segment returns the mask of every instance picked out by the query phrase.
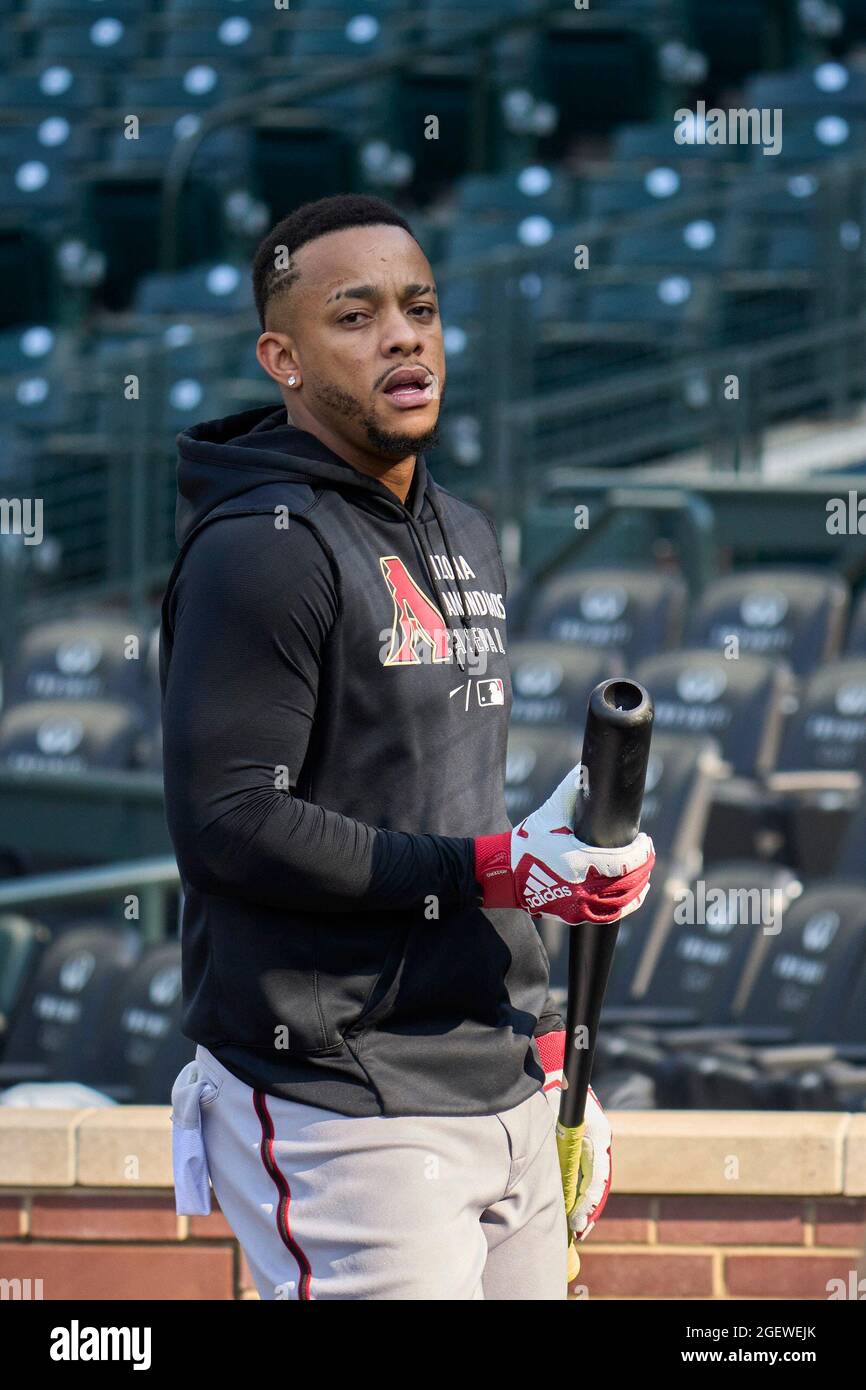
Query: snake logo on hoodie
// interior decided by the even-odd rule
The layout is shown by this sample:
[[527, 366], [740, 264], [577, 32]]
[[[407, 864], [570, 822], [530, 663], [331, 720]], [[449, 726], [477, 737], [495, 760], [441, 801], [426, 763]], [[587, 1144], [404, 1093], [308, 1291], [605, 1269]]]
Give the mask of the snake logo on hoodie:
[[450, 631], [440, 611], [424, 594], [409, 572], [404, 562], [398, 556], [382, 556], [380, 560], [381, 570], [394, 602], [394, 617], [390, 647], [382, 665], [420, 664], [423, 659], [418, 649], [419, 643], [427, 643], [433, 662], [445, 662], [450, 660]]

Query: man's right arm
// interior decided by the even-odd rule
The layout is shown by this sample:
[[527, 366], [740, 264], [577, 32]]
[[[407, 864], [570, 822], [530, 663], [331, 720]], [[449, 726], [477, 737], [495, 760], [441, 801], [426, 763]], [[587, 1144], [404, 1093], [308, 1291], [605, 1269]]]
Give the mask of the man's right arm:
[[471, 838], [412, 834], [375, 827], [297, 797], [294, 789], [308, 749], [325, 646], [340, 609], [334, 573], [324, 548], [309, 525], [292, 517], [288, 529], [278, 529], [268, 514], [214, 521], [194, 539], [184, 559], [170, 603], [174, 638], [163, 706], [163, 744], [167, 821], [184, 878], [200, 891], [239, 896], [272, 907], [343, 912], [407, 908], [434, 894], [443, 908], [481, 903]]

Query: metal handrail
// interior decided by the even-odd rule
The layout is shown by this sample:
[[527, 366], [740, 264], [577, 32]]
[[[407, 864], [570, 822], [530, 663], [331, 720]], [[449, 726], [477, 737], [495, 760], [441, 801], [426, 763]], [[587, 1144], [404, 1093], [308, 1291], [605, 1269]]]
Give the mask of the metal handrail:
[[[77, 772], [68, 782], [69, 794], [79, 798], [103, 801], [110, 799], [136, 800], [157, 805], [162, 803], [164, 793], [162, 773], [145, 770], [134, 770], [89, 768]], [[25, 771], [0, 765], [0, 792], [27, 788], [29, 792], [47, 792], [56, 795], [59, 786], [67, 786], [66, 775], [37, 768]]]
[[[706, 375], [718, 368], [729, 367], [735, 361], [747, 370], [755, 366], [762, 366], [801, 351], [838, 345], [854, 335], [866, 333], [866, 309], [854, 317], [763, 340], [753, 346], [739, 344], [716, 349], [703, 355], [697, 365], [692, 361], [672, 361], [661, 367], [641, 368], [628, 375], [628, 389], [640, 392], [670, 384], [672, 375], [688, 376], [698, 370]], [[577, 405], [615, 405], [621, 401], [624, 381], [621, 375], [612, 380], [590, 385], [568, 387], [540, 398], [530, 397], [522, 401], [505, 402], [502, 407], [511, 423], [528, 423], [541, 416], [547, 419], [558, 414], [567, 413]]]
[[173, 857], [163, 857], [29, 876], [25, 879], [0, 882], [0, 911], [51, 903], [64, 903], [109, 896], [123, 890], [138, 889], [141, 902], [140, 922], [142, 936], [147, 943], [156, 943], [165, 937], [164, 901], [168, 890], [176, 888], [180, 881], [178, 867]]

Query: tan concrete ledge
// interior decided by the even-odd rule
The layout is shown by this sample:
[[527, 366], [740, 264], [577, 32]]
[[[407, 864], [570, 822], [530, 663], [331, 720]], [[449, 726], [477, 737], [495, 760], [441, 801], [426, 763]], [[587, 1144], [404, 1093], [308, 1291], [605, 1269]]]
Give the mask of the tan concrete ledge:
[[74, 1110], [22, 1109], [0, 1106], [0, 1184], [24, 1186], [71, 1186], [77, 1182], [76, 1132], [83, 1119], [94, 1112], [90, 1110]]
[[846, 1145], [845, 1194], [853, 1196], [866, 1196], [866, 1113], [859, 1113], [851, 1116]]
[[77, 1183], [87, 1187], [173, 1187], [170, 1107], [140, 1106], [120, 1106], [92, 1110], [78, 1127], [78, 1156]]
[[613, 1185], [621, 1193], [690, 1193], [739, 1195], [831, 1195], [844, 1193], [845, 1143], [852, 1116], [840, 1112], [682, 1111], [622, 1111], [610, 1116], [614, 1134]]
[[[866, 1114], [823, 1112], [697, 1111], [610, 1111], [613, 1134], [613, 1190], [619, 1194], [665, 1194], [832, 1196], [866, 1196]], [[122, 1106], [81, 1110], [0, 1109], [0, 1187], [28, 1188], [71, 1187], [172, 1189], [170, 1107]]]

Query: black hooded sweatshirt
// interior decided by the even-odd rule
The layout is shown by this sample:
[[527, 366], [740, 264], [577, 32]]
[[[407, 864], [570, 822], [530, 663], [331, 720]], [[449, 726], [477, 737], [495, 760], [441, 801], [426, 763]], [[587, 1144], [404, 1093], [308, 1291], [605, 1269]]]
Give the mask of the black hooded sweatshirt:
[[549, 963], [533, 920], [524, 910], [483, 910], [474, 871], [473, 838], [511, 829], [504, 802], [504, 770], [511, 691], [506, 652], [505, 575], [493, 525], [483, 512], [437, 486], [419, 454], [405, 506], [382, 483], [356, 470], [309, 433], [289, 425], [285, 409], [268, 406], [192, 427], [178, 436], [177, 557], [163, 601], [160, 651], [166, 816], [182, 879], [183, 1034], [207, 1047], [238, 1078], [273, 1095], [351, 1115], [479, 1115], [514, 1108], [544, 1083], [534, 1037], [564, 1026], [548, 994]]

